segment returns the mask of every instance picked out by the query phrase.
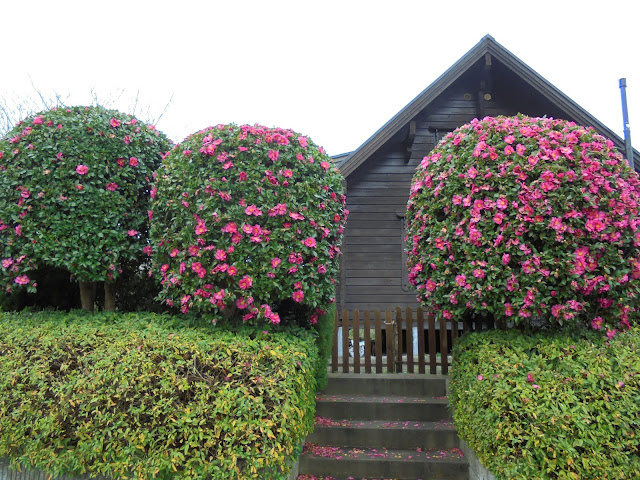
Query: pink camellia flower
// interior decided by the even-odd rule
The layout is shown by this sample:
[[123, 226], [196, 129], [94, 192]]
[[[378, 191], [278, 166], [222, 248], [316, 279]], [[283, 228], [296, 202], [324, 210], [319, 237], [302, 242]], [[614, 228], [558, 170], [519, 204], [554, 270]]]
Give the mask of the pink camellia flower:
[[466, 284], [466, 276], [462, 274], [456, 276], [456, 284], [461, 287], [464, 287]]
[[43, 118], [40, 116], [34, 117], [33, 124], [38, 125], [42, 124], [43, 122]]
[[247, 275], [245, 275], [239, 280], [238, 284], [240, 289], [245, 290], [251, 288], [253, 281], [251, 277]]
[[215, 258], [220, 261], [222, 261], [226, 260], [227, 255], [225, 251], [221, 249], [217, 249], [215, 254]]
[[21, 276], [17, 276], [14, 280], [15, 283], [21, 285], [25, 285], [29, 283], [30, 281], [29, 277], [26, 275], [19, 275]]
[[75, 187], [78, 191], [82, 191], [84, 187], [82, 186], [84, 185], [78, 184]]
[[307, 237], [303, 242], [305, 246], [306, 246], [310, 248], [315, 248], [317, 244], [315, 238], [311, 237]]
[[323, 170], [328, 171], [330, 167], [330, 164], [327, 162], [321, 162], [320, 164], [323, 169]]
[[113, 128], [117, 128], [120, 126], [121, 122], [118, 120], [114, 118], [111, 118], [110, 120], [110, 124]]
[[301, 290], [295, 290], [292, 294], [292, 298], [295, 302], [300, 303], [303, 301], [304, 297], [304, 292]]
[[106, 189], [113, 192], [114, 191], [118, 188], [118, 185], [116, 183], [112, 182], [111, 182], [106, 185]]
[[129, 161], [129, 165], [133, 167], [138, 166], [139, 162], [137, 158], [135, 157], [130, 157]]
[[275, 269], [276, 268], [280, 265], [282, 261], [280, 258], [276, 257], [274, 257], [271, 261], [271, 267]]
[[274, 162], [276, 162], [278, 160], [279, 156], [279, 152], [275, 150], [270, 150], [268, 153], [268, 157]]
[[615, 329], [607, 329], [606, 334], [607, 338], [611, 339], [614, 338], [617, 333], [617, 330]]
[[532, 374], [533, 373], [528, 373], [527, 376], [527, 382], [530, 383], [535, 383], [535, 380]]
[[298, 139], [299, 144], [304, 148], [308, 147], [307, 146], [307, 138], [302, 136], [299, 136]]
[[478, 381], [483, 381], [483, 377], [484, 379], [483, 375], [478, 375], [477, 378]]
[[13, 263], [13, 259], [9, 258], [6, 258], [2, 260], [2, 267], [6, 269], [8, 269]]
[[152, 247], [150, 246], [145, 246], [143, 249], [143, 251], [146, 255], [151, 256], [152, 252]]
[[85, 165], [81, 164], [76, 167], [76, 172], [81, 175], [85, 175], [88, 171], [88, 167]]
[[21, 225], [17, 225], [14, 229], [15, 232], [17, 236], [21, 236], [22, 234], [22, 229]]
[[483, 279], [485, 276], [485, 274], [483, 270], [478, 268], [473, 270], [473, 276], [479, 279]]
[[318, 266], [317, 271], [320, 274], [325, 274], [327, 271], [326, 265], [322, 264]]
[[137, 236], [139, 232], [138, 231], [134, 229], [131, 229], [127, 231], [127, 235], [131, 237]]

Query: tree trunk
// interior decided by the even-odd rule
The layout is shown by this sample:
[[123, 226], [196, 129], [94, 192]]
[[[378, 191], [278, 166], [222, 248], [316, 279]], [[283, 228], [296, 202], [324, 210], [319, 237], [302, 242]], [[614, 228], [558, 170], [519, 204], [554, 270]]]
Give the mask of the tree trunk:
[[94, 282], [79, 282], [80, 293], [82, 309], [88, 311], [93, 312], [96, 295], [96, 286]]
[[116, 312], [115, 288], [115, 284], [108, 282], [104, 282], [104, 296], [105, 294], [104, 303], [104, 310], [110, 312]]

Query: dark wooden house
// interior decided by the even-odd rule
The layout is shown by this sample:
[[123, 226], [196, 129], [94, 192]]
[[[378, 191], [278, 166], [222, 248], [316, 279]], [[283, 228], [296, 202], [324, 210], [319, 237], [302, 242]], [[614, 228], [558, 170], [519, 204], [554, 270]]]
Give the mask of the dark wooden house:
[[[486, 36], [466, 54], [392, 118], [354, 152], [333, 157], [346, 179], [347, 204], [350, 214], [345, 231], [338, 300], [339, 309], [384, 310], [394, 307], [418, 306], [414, 292], [408, 283], [404, 254], [404, 217], [411, 180], [417, 165], [446, 133], [474, 119], [489, 116], [522, 114], [566, 119], [590, 126], [615, 142], [620, 151], [624, 153], [624, 141], [591, 115], [489, 36]], [[640, 154], [634, 150], [635, 165], [640, 164]]]

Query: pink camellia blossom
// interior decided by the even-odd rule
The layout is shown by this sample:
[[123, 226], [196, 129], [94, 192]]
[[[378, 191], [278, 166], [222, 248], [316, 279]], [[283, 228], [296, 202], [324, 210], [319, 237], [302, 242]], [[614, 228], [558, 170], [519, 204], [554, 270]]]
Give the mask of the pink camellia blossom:
[[21, 285], [25, 285], [29, 283], [30, 281], [29, 277], [26, 275], [20, 275], [22, 276], [17, 276], [14, 280], [15, 283]]
[[133, 167], [138, 166], [139, 162], [137, 158], [135, 157], [130, 157], [129, 161], [129, 165]]
[[528, 373], [527, 376], [527, 382], [530, 383], [535, 383], [535, 380], [532, 374], [533, 373]]
[[274, 257], [271, 261], [271, 267], [275, 269], [276, 268], [280, 265], [282, 261], [280, 258], [276, 257]]
[[477, 378], [478, 381], [483, 381], [484, 378], [483, 375], [478, 375]]
[[485, 277], [485, 272], [481, 269], [478, 268], [473, 270], [473, 275], [475, 278], [482, 279]]
[[17, 225], [14, 229], [15, 233], [17, 236], [21, 236], [22, 234], [22, 227], [21, 225]]
[[304, 300], [304, 292], [301, 290], [295, 290], [292, 294], [292, 298], [295, 302], [300, 303]]
[[617, 330], [615, 329], [607, 329], [606, 334], [607, 338], [611, 339], [614, 338], [617, 333]]
[[226, 260], [227, 256], [225, 250], [219, 249], [217, 249], [215, 254], [215, 258], [220, 261], [222, 261]]
[[240, 289], [245, 290], [246, 290], [252, 287], [253, 281], [251, 277], [247, 275], [245, 275], [239, 280], [238, 284]]
[[143, 251], [146, 255], [151, 256], [152, 252], [152, 247], [147, 245], [143, 249]]
[[129, 135], [125, 135], [127, 136], [124, 136], [123, 141], [127, 145], [131, 143], [131, 139]]
[[208, 230], [205, 223], [203, 221], [199, 221], [196, 226], [195, 229], [195, 234], [199, 236], [202, 235], [208, 231]]
[[303, 136], [299, 136], [298, 139], [298, 141], [301, 147], [306, 148], [307, 146], [307, 138]]
[[139, 232], [138, 231], [134, 229], [131, 229], [127, 231], [127, 235], [131, 237], [137, 236]]
[[42, 124], [43, 122], [43, 118], [40, 116], [36, 116], [33, 121], [33, 124], [38, 125]]
[[116, 183], [112, 182], [111, 182], [106, 185], [106, 189], [113, 192], [113, 191], [117, 190], [118, 186]]
[[12, 258], [6, 258], [4, 259], [3, 259], [1, 263], [3, 268], [7, 269], [14, 263]]
[[310, 248], [315, 248], [317, 244], [315, 238], [311, 237], [307, 237], [303, 242], [304, 245]]
[[325, 274], [327, 271], [327, 267], [323, 264], [322, 264], [318, 266], [317, 271], [320, 274]]
[[328, 171], [330, 167], [330, 164], [327, 162], [320, 162], [320, 164], [324, 171]]
[[598, 316], [591, 321], [591, 327], [595, 330], [601, 330], [604, 323], [604, 319], [602, 317]]
[[466, 284], [466, 276], [463, 274], [458, 274], [460, 275], [456, 275], [456, 284], [461, 287], [464, 287]]
[[88, 167], [85, 165], [81, 164], [77, 166], [75, 170], [80, 175], [85, 175], [88, 171]]
[[122, 123], [118, 120], [114, 118], [111, 118], [110, 121], [110, 125], [114, 128], [118, 128], [121, 124]]
[[79, 184], [78, 183], [75, 187], [78, 191], [82, 191], [84, 189], [83, 185]]
[[276, 150], [269, 150], [268, 155], [269, 158], [274, 162], [275, 162], [278, 160], [279, 156], [279, 152]]

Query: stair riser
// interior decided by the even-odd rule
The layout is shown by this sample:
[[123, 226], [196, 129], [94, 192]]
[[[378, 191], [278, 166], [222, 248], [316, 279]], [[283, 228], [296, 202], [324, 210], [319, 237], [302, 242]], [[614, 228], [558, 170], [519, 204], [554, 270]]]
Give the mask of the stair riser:
[[443, 378], [389, 378], [361, 377], [357, 375], [351, 375], [348, 377], [334, 377], [330, 379], [326, 388], [322, 393], [329, 394], [359, 394], [385, 396], [390, 395], [420, 396], [437, 397], [446, 395], [446, 380]]
[[336, 427], [324, 428], [317, 427], [313, 434], [307, 437], [307, 442], [323, 445], [334, 446], [364, 447], [396, 449], [415, 449], [419, 448], [426, 449], [446, 449], [458, 447], [458, 438], [455, 430], [401, 430]]
[[462, 462], [451, 463], [441, 462], [416, 462], [385, 460], [378, 460], [370, 461], [328, 458], [303, 455], [300, 458], [300, 472], [314, 472], [314, 476], [352, 476], [356, 478], [376, 478], [387, 477], [397, 479], [415, 479], [420, 478], [425, 479], [432, 478], [452, 480], [468, 480], [468, 466]]
[[451, 413], [445, 404], [432, 404], [426, 403], [422, 404], [396, 403], [391, 403], [387, 404], [381, 403], [343, 402], [332, 402], [318, 401], [316, 407], [316, 415], [329, 418], [340, 419], [382, 420], [397, 421], [428, 421], [451, 420]]

